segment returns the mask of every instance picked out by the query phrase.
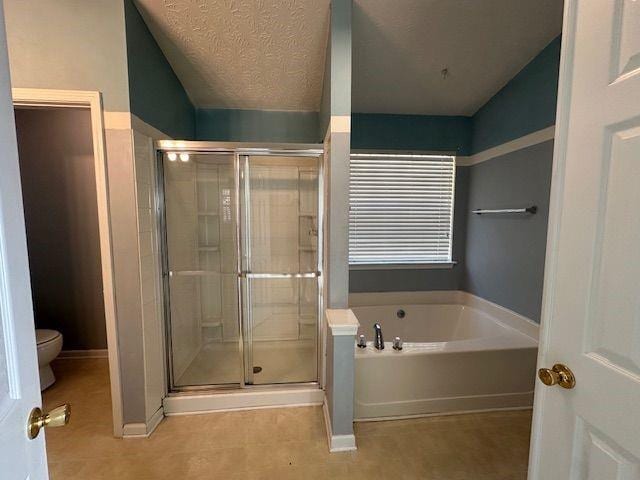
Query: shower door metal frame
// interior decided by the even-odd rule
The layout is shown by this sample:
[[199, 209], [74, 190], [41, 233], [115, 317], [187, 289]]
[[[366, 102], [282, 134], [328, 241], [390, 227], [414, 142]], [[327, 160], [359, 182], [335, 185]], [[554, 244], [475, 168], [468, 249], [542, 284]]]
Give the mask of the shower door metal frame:
[[[156, 206], [157, 224], [161, 255], [161, 283], [163, 287], [165, 338], [166, 372], [167, 377], [166, 394], [171, 395], [186, 395], [207, 392], [220, 392], [256, 390], [288, 389], [313, 386], [322, 387], [322, 369], [323, 351], [321, 342], [323, 337], [323, 294], [324, 222], [324, 152], [322, 144], [281, 144], [183, 141], [161, 140], [156, 143]], [[167, 240], [164, 165], [164, 154], [169, 152], [183, 152], [193, 154], [210, 154], [233, 155], [235, 213], [236, 217], [236, 256], [237, 280], [239, 363], [242, 373], [238, 383], [183, 386], [175, 386], [173, 375], [170, 297], [170, 276]], [[241, 179], [241, 158], [248, 162], [249, 156], [273, 156], [314, 157], [318, 159], [318, 197], [317, 226], [318, 230], [317, 251], [317, 271], [313, 274], [262, 274], [243, 271], [242, 252], [242, 235], [246, 233], [249, 226], [241, 227], [241, 180], [246, 182], [243, 188], [248, 187], [248, 179]], [[279, 383], [255, 385], [244, 381], [248, 367], [245, 350], [246, 337], [245, 325], [251, 325], [244, 318], [245, 313], [242, 283], [243, 279], [258, 278], [317, 278], [316, 378], [313, 382]], [[249, 205], [245, 197], [245, 205]], [[251, 332], [247, 335], [251, 338]]]
[[[322, 309], [322, 246], [323, 238], [321, 225], [323, 221], [323, 172], [322, 168], [323, 160], [322, 155], [315, 155], [287, 154], [288, 157], [313, 157], [318, 159], [317, 202], [318, 244], [316, 250], [316, 269], [312, 272], [285, 273], [281, 272], [265, 272], [255, 273], [250, 270], [251, 264], [251, 224], [250, 199], [251, 193], [249, 173], [250, 167], [250, 157], [285, 156], [280, 153], [270, 154], [260, 153], [256, 154], [238, 153], [238, 177], [242, 177], [245, 209], [242, 209], [239, 197], [237, 202], [238, 215], [244, 210], [244, 222], [238, 221], [238, 225], [244, 225], [244, 231], [240, 230], [242, 237], [238, 237], [238, 245], [243, 256], [238, 256], [238, 290], [243, 304], [240, 317], [243, 324], [241, 329], [244, 340], [244, 345], [250, 345], [249, 350], [243, 354], [244, 382], [248, 385], [253, 385], [253, 330], [251, 288], [251, 279], [273, 279], [316, 278], [318, 301], [316, 343], [316, 381], [310, 383], [320, 383], [321, 365], [320, 345], [321, 337]], [[246, 298], [242, 298], [242, 280], [246, 280]], [[297, 383], [273, 383], [269, 385], [293, 385]], [[243, 266], [242, 258], [247, 264]], [[240, 197], [240, 189], [237, 196]]]

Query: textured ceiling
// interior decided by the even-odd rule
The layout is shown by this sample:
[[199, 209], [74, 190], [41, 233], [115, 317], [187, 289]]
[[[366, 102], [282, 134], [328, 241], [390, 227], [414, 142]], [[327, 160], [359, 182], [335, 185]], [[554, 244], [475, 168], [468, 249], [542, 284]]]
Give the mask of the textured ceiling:
[[[353, 0], [353, 112], [449, 115], [471, 115], [503, 86], [562, 30], [562, 0]], [[199, 107], [317, 111], [320, 103], [328, 28], [329, 0], [134, 0], [146, 22], [195, 105]], [[449, 74], [443, 79], [441, 71], [446, 68]]]
[[134, 0], [155, 38], [195, 105], [199, 107], [317, 111], [320, 103], [329, 18], [329, 0]]
[[[352, 102], [354, 112], [398, 113], [448, 115], [471, 115], [500, 89], [561, 31], [563, 1], [556, 0], [354, 0], [353, 21], [353, 79]], [[446, 67], [449, 74], [444, 80], [441, 71]]]

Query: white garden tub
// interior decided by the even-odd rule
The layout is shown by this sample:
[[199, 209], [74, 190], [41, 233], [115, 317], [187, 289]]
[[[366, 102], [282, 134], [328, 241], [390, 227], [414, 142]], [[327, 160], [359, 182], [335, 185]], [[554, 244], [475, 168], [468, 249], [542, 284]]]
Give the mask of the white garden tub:
[[[366, 348], [355, 348], [355, 419], [362, 420], [393, 418], [470, 411], [528, 407], [532, 405], [536, 366], [538, 326], [526, 318], [496, 305], [463, 292], [428, 292], [409, 294], [355, 294], [350, 297], [351, 307], [361, 325], [358, 335], [364, 334], [368, 342]], [[381, 351], [373, 347], [373, 326], [376, 322], [381, 325], [386, 348]], [[404, 343], [402, 351], [393, 350], [392, 345], [394, 337], [400, 337]], [[404, 311], [404, 318], [399, 318], [398, 310]]]

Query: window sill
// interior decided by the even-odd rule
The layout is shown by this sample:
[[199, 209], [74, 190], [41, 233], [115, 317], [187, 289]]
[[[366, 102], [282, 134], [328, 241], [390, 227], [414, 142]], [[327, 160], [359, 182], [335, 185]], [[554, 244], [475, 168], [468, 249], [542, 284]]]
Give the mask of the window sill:
[[359, 264], [349, 265], [349, 270], [417, 270], [440, 269], [452, 269], [457, 263], [455, 260], [450, 262], [419, 263], [413, 264]]

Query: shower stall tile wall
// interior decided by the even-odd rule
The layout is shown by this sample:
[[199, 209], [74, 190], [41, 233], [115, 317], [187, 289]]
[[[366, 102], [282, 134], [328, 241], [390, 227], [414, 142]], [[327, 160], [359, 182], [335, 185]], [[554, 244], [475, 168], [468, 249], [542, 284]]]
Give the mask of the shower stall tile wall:
[[138, 208], [137, 215], [138, 221], [141, 301], [142, 305], [142, 327], [144, 351], [145, 409], [145, 419], [148, 426], [161, 407], [165, 389], [165, 376], [163, 346], [163, 334], [162, 295], [160, 282], [159, 245], [157, 234], [157, 219], [155, 213], [156, 176], [155, 155], [152, 138], [137, 131], [133, 131], [133, 147]]

